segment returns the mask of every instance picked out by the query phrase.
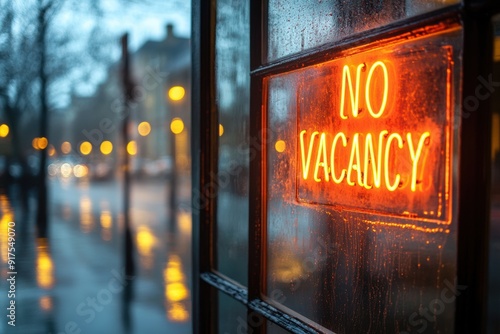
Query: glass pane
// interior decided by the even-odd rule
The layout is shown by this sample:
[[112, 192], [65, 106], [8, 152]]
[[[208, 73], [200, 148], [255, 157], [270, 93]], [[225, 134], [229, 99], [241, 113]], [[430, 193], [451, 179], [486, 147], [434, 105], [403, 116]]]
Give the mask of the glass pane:
[[218, 165], [219, 175], [215, 177], [219, 190], [219, 195], [217, 201], [217, 262], [216, 269], [227, 276], [245, 285], [247, 284], [248, 214], [248, 180], [249, 170], [248, 149], [249, 89], [249, 3], [235, 0], [222, 0], [217, 2], [216, 55], [215, 67], [216, 81], [216, 100], [219, 116], [219, 161]]
[[218, 292], [219, 303], [218, 308], [218, 317], [219, 323], [218, 332], [219, 334], [240, 333], [250, 333], [248, 328], [247, 317], [247, 310], [245, 306], [241, 303], [221, 292]]
[[462, 30], [451, 28], [445, 32], [419, 39], [396, 41], [344, 57], [266, 79], [267, 106], [267, 296], [279, 307], [316, 324], [323, 329], [342, 333], [453, 332], [456, 263], [456, 225], [454, 219], [457, 170], [455, 164], [458, 125], [453, 124], [459, 109]]
[[270, 61], [330, 42], [334, 42], [350, 35], [388, 24], [398, 20], [410, 17], [461, 2], [457, 0], [391, 0], [369, 1], [362, 0], [344, 1], [329, 0], [317, 1], [270, 0], [269, 4], [267, 52], [267, 60]]
[[[500, 332], [500, 96], [499, 92], [495, 90], [492, 97], [492, 158], [491, 212], [490, 239], [489, 274], [489, 295], [488, 333], [495, 333]], [[494, 21], [495, 32], [494, 47], [494, 62], [493, 81], [496, 82], [500, 81], [500, 16], [497, 16]]]

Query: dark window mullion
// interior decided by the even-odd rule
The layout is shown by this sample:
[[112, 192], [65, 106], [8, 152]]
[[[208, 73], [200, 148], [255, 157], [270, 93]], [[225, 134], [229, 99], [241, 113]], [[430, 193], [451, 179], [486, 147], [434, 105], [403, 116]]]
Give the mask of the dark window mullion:
[[[445, 27], [461, 23], [460, 13], [462, 8], [461, 5], [455, 5], [429, 13], [424, 14], [393, 23], [388, 25], [365, 32], [357, 34], [333, 43], [330, 43], [288, 56], [269, 63], [258, 62], [252, 62], [251, 71], [251, 76], [260, 76], [262, 77], [285, 72], [316, 64], [322, 62], [326, 59], [332, 59], [346, 56], [354, 52], [360, 52], [366, 49], [373, 47], [372, 43], [383, 42], [396, 38], [404, 34], [412, 34], [416, 37], [431, 33], [428, 27], [433, 26], [433, 32], [441, 31]], [[265, 43], [265, 36], [263, 36], [263, 43]]]

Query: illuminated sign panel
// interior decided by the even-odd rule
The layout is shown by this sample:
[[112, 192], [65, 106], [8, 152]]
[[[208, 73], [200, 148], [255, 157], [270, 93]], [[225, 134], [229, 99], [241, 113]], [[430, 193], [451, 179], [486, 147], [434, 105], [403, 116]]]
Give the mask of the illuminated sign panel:
[[450, 205], [450, 183], [453, 121], [453, 48], [445, 45], [429, 45], [425, 47], [412, 48], [402, 42], [386, 48], [378, 48], [333, 60], [295, 72], [296, 88], [296, 200], [303, 203], [336, 206], [340, 209], [348, 209], [424, 219], [439, 222], [448, 222]]

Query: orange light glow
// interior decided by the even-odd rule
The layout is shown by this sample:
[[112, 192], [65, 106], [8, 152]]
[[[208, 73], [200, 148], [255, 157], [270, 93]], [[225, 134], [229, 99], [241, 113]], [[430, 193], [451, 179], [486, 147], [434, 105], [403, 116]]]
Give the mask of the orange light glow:
[[403, 143], [402, 139], [400, 135], [396, 133], [393, 133], [389, 135], [385, 149], [385, 183], [389, 191], [394, 191], [398, 187], [400, 180], [400, 174], [396, 174], [395, 180], [393, 184], [392, 185], [390, 184], [389, 175], [389, 159], [390, 153], [391, 143], [393, 139], [397, 139], [398, 143], [397, 144], [400, 149], [404, 148], [403, 147]]
[[56, 153], [55, 147], [53, 145], [49, 145], [48, 153], [51, 157], [55, 155]]
[[37, 283], [40, 288], [45, 289], [49, 289], [53, 287], [54, 283], [53, 266], [53, 262], [48, 249], [47, 243], [47, 239], [43, 238], [37, 239], [37, 248], [36, 271]]
[[224, 126], [221, 124], [219, 124], [219, 136], [222, 136], [224, 133]]
[[132, 140], [127, 145], [126, 149], [128, 154], [133, 156], [137, 154], [137, 146], [136, 142]]
[[348, 119], [344, 112], [345, 104], [345, 100], [346, 80], [348, 83], [352, 112], [354, 117], [358, 116], [359, 97], [360, 75], [363, 68], [365, 64], [361, 64], [357, 66], [356, 73], [356, 84], [355, 93], [353, 92], [352, 81], [349, 66], [345, 64], [343, 68], [342, 83], [341, 97], [340, 108], [340, 117], [343, 119]]
[[48, 142], [47, 138], [43, 137], [39, 137], [41, 138], [38, 138], [38, 143], [37, 141], [38, 145], [37, 143], [38, 149], [44, 150], [42, 149], [44, 149], [48, 146]]
[[[389, 86], [388, 71], [386, 65], [380, 61], [376, 61], [369, 70], [366, 83], [365, 93], [365, 97], [367, 108], [371, 116], [375, 118], [379, 118], [385, 110], [387, 104], [388, 90]], [[370, 85], [374, 71], [377, 67], [381, 67], [383, 71], [384, 76], [384, 86], [382, 103], [379, 111], [376, 113], [373, 111], [370, 100]]]
[[148, 136], [151, 131], [151, 126], [149, 122], [143, 121], [138, 126], [138, 133], [142, 136]]

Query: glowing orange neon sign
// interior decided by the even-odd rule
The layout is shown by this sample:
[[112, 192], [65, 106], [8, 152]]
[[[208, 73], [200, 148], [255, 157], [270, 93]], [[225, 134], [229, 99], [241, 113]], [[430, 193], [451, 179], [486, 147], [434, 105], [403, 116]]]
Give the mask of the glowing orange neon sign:
[[[287, 82], [297, 82], [297, 97], [296, 101], [297, 117], [296, 138], [284, 138], [288, 143], [296, 145], [296, 197], [298, 201], [313, 204], [337, 205], [397, 214], [417, 215], [430, 219], [446, 220], [449, 208], [451, 136], [452, 113], [450, 106], [452, 64], [449, 60], [451, 48], [436, 48], [431, 56], [425, 54], [427, 61], [416, 52], [400, 52], [392, 53], [385, 50], [382, 55], [375, 50], [327, 62], [291, 73]], [[433, 66], [432, 71], [440, 75], [431, 79], [425, 66]]]

